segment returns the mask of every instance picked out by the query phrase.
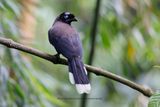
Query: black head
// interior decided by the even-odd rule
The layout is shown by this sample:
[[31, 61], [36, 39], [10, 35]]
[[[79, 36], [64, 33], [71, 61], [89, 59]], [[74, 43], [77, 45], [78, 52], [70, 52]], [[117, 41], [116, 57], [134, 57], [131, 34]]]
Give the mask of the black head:
[[77, 20], [74, 15], [69, 12], [63, 12], [62, 15], [61, 13], [57, 19], [57, 21], [61, 21], [68, 24], [71, 24], [72, 21], [77, 21]]

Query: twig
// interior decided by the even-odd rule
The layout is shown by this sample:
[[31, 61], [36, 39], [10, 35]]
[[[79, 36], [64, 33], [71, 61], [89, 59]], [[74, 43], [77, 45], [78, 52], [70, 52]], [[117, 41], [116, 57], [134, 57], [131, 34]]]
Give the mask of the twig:
[[[132, 88], [133, 89], [134, 89], [140, 92], [146, 96], [151, 97], [149, 96], [153, 95], [153, 93], [152, 89], [148, 88], [146, 88], [142, 85], [140, 85], [136, 83], [122, 77], [112, 73], [106, 70], [104, 70], [100, 68], [87, 65], [85, 65], [87, 70], [87, 71], [97, 74], [95, 75], [106, 77], [121, 83]], [[60, 58], [61, 59], [57, 60], [56, 56], [45, 53], [33, 48], [25, 46], [19, 43], [12, 41], [14, 40], [3, 38], [4, 37], [0, 37], [0, 44], [2, 44], [10, 48], [12, 48], [28, 53], [32, 55], [37, 56], [41, 58], [49, 61], [55, 64], [60, 64], [67, 65], [67, 60]]]

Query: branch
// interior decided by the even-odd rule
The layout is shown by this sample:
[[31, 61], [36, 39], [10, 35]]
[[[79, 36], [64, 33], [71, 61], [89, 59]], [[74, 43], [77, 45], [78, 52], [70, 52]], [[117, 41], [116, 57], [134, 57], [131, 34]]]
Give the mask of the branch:
[[[87, 70], [88, 71], [93, 73], [99, 76], [101, 76], [106, 77], [121, 83], [125, 85], [130, 87], [131, 88], [140, 92], [146, 96], [149, 97], [152, 95], [153, 95], [153, 91], [149, 88], [146, 88], [139, 84], [133, 82], [129, 80], [117, 75], [110, 72], [106, 70], [100, 69], [102, 68], [94, 67], [89, 65], [85, 65], [85, 66]], [[61, 59], [57, 60], [56, 56], [45, 53], [33, 48], [25, 46], [19, 43], [12, 41], [14, 40], [3, 38], [4, 37], [0, 37], [0, 44], [2, 44], [8, 47], [8, 48], [12, 48], [28, 53], [32, 55], [37, 56], [41, 58], [49, 61], [55, 64], [60, 64], [67, 65], [67, 60], [60, 58]]]

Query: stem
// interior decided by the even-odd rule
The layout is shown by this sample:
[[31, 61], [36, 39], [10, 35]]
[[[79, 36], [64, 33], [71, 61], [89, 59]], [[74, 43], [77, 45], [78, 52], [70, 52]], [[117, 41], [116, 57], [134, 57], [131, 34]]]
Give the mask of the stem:
[[[95, 51], [96, 39], [97, 31], [98, 21], [99, 17], [100, 5], [101, 0], [97, 0], [95, 6], [95, 8], [93, 20], [93, 24], [91, 30], [90, 36], [90, 40], [91, 48], [89, 53], [88, 64], [91, 65], [92, 65], [94, 57]], [[88, 94], [84, 93], [81, 98], [81, 103], [80, 107], [86, 107], [87, 103], [87, 95]], [[89, 72], [88, 75], [88, 76], [91, 82], [91, 76]]]

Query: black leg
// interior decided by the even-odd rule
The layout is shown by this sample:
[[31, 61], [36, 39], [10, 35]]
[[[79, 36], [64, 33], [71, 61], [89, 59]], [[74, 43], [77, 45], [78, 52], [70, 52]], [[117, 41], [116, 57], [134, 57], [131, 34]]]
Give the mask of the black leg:
[[58, 53], [54, 55], [56, 58], [56, 62], [57, 64], [60, 60], [60, 53]]

